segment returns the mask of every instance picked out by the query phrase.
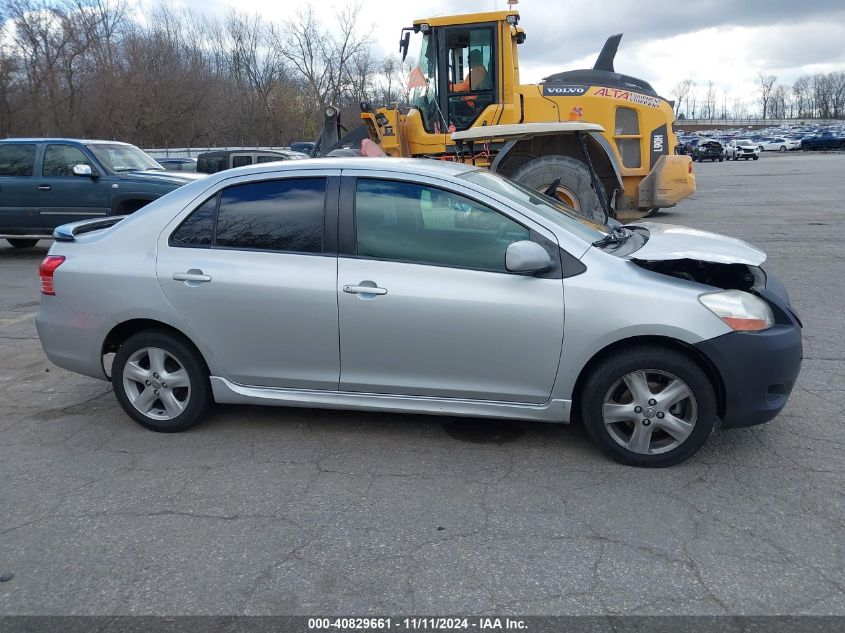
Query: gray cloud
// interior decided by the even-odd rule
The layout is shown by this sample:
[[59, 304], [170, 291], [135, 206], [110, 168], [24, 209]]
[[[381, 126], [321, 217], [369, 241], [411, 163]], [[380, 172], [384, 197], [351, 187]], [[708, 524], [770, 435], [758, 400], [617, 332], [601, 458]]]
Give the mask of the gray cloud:
[[[755, 27], [813, 22], [845, 24], [845, 7], [842, 0], [818, 0], [801, 4], [786, 0], [718, 0], [639, 2], [627, 0], [593, 0], [583, 9], [568, 1], [565, 8], [550, 11], [548, 2], [525, 2], [518, 7], [529, 38], [520, 50], [521, 60], [545, 65], [559, 61], [563, 64], [597, 52], [608, 35], [619, 32], [625, 33], [620, 50], [620, 59], [625, 49], [648, 40], [674, 36], [709, 28], [727, 28], [733, 26]], [[801, 63], [823, 63], [829, 61], [828, 47], [812, 39], [808, 42], [786, 42], [786, 51], [802, 45]], [[841, 52], [843, 47], [840, 39], [837, 43]]]

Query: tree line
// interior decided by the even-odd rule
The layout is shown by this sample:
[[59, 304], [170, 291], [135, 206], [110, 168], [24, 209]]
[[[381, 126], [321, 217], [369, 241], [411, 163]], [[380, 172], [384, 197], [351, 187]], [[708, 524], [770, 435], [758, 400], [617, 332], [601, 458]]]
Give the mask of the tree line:
[[208, 18], [162, 6], [138, 20], [125, 0], [5, 0], [0, 9], [0, 25], [6, 25], [0, 36], [0, 136], [62, 136], [126, 140], [145, 147], [268, 145], [277, 146], [315, 138], [321, 128], [323, 107], [330, 103], [344, 109], [345, 121], [358, 116], [360, 99], [386, 103], [406, 101], [408, 65], [393, 55], [381, 60], [373, 56], [370, 33], [359, 24], [359, 3], [340, 8], [330, 29], [319, 21], [309, 4], [285, 22], [269, 22], [256, 15], [230, 10], [222, 18]]
[[790, 85], [778, 83], [776, 75], [760, 72], [757, 77], [757, 83], [753, 91], [754, 99], [750, 101], [739, 98], [728, 99], [726, 92], [719, 93], [713, 81], [708, 81], [698, 84], [694, 79], [686, 79], [676, 84], [672, 92], [675, 102], [675, 109], [677, 118], [706, 119], [745, 119], [750, 118], [773, 119], [845, 119], [845, 71], [835, 71], [800, 76]]

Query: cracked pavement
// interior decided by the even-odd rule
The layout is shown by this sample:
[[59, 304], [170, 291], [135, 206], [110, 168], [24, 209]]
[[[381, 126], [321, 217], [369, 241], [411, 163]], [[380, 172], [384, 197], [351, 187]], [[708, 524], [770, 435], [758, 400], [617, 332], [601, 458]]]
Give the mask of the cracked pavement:
[[0, 585], [0, 614], [363, 614], [367, 613], [636, 614], [845, 614], [842, 399], [845, 393], [845, 261], [841, 239], [845, 225], [845, 155], [766, 155], [758, 162], [696, 164], [700, 193], [660, 218], [751, 240], [769, 252], [768, 270], [784, 281], [805, 324], [805, 361], [798, 386], [782, 416], [762, 427], [717, 432], [697, 457], [665, 470], [639, 470], [615, 464], [595, 450], [579, 427], [405, 415], [255, 407], [218, 407], [206, 423], [183, 434], [154, 434], [136, 425], [119, 409], [108, 384], [57, 369], [43, 355], [33, 325], [38, 302], [37, 266], [49, 243], [22, 253], [0, 245], [0, 571], [15, 576]]

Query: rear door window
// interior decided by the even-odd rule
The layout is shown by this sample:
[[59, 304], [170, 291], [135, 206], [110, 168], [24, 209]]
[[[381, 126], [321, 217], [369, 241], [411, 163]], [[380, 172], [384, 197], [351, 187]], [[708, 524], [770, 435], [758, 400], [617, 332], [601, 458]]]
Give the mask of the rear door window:
[[250, 165], [253, 163], [252, 157], [248, 155], [234, 155], [232, 158], [232, 168]]
[[171, 236], [169, 242], [170, 246], [185, 247], [201, 247], [208, 248], [212, 246], [218, 196], [214, 195], [206, 201], [186, 218]]
[[222, 191], [217, 220], [215, 246], [244, 249], [314, 253], [322, 253], [322, 245], [326, 184], [326, 178], [291, 178], [248, 183], [228, 187]]
[[35, 162], [36, 145], [32, 144], [2, 144], [0, 147], [0, 176], [32, 176]]

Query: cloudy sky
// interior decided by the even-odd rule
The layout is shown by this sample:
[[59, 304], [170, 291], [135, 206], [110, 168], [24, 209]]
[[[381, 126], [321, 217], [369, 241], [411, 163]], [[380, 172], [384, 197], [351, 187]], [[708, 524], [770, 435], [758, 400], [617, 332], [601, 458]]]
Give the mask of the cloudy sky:
[[[546, 75], [563, 70], [591, 66], [607, 35], [621, 32], [625, 33], [616, 60], [616, 70], [650, 81], [661, 94], [671, 99], [673, 86], [688, 77], [703, 85], [710, 79], [729, 95], [728, 99], [755, 100], [757, 73], [763, 70], [787, 84], [803, 73], [845, 70], [845, 0], [521, 0], [517, 6], [528, 40], [519, 48], [522, 83], [537, 82]], [[400, 29], [417, 18], [506, 9], [506, 0], [418, 0], [412, 1], [364, 0], [361, 13], [362, 29], [371, 30], [375, 46], [385, 52], [396, 52]], [[166, 3], [209, 14], [224, 14], [227, 4], [277, 20], [292, 16], [306, 0], [144, 0], [145, 4]], [[311, 3], [325, 24], [331, 24], [335, 8], [348, 3], [331, 0], [316, 0]]]

